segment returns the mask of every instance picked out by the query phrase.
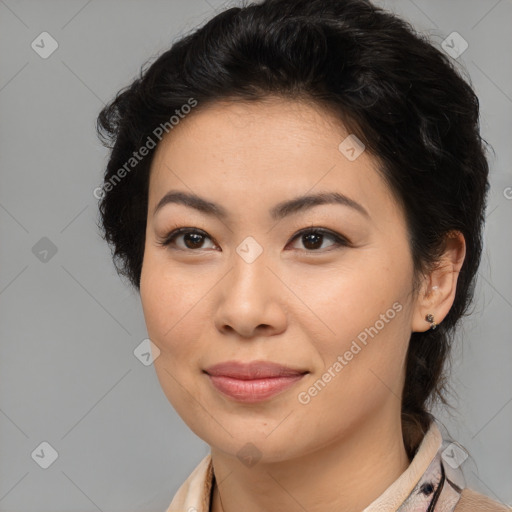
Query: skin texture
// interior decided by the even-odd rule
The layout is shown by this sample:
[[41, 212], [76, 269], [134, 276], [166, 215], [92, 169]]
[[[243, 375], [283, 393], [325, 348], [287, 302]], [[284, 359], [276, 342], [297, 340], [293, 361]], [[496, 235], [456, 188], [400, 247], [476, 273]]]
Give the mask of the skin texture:
[[[147, 230], [140, 294], [149, 337], [161, 352], [153, 364], [166, 397], [193, 432], [210, 445], [216, 481], [212, 511], [357, 511], [372, 503], [410, 464], [403, 445], [400, 416], [406, 353], [411, 332], [429, 329], [425, 314], [432, 313], [439, 324], [453, 304], [457, 278], [466, 251], [462, 235], [449, 239], [440, 269], [425, 278], [417, 296], [412, 293], [413, 265], [407, 237], [405, 217], [377, 170], [376, 160], [366, 151], [351, 162], [337, 148], [348, 134], [337, 120], [319, 107], [296, 101], [271, 98], [261, 103], [220, 102], [195, 111], [177, 125], [159, 144], [151, 167]], [[242, 404], [216, 392], [203, 370], [216, 363], [231, 360], [249, 361], [262, 359], [309, 371], [300, 382], [277, 396], [258, 404]], [[318, 205], [276, 221], [270, 218], [269, 210], [278, 203], [307, 193], [338, 192], [358, 202], [369, 212], [369, 219], [352, 208], [336, 204]], [[396, 302], [402, 307], [357, 353], [306, 405], [298, 400], [299, 393], [308, 390], [349, 349], [360, 333], [374, 325]], [[225, 208], [231, 216], [223, 220], [180, 204], [167, 204], [153, 215], [157, 203], [170, 190], [194, 193]], [[180, 234], [167, 248], [157, 243], [178, 227], [198, 228], [207, 234], [194, 246]], [[349, 240], [348, 246], [339, 245], [326, 235], [317, 240], [295, 234], [312, 226], [330, 230]], [[235, 250], [250, 235], [264, 251], [249, 264]], [[247, 465], [237, 454], [244, 446], [260, 457], [256, 464]]]

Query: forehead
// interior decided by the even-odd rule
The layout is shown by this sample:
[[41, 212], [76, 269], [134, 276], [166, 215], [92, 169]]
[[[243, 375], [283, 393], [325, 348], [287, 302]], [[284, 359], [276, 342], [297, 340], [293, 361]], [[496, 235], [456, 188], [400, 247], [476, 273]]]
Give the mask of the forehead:
[[[194, 146], [199, 152], [193, 156], [230, 160], [237, 157], [241, 158], [245, 156], [258, 157], [258, 162], [264, 162], [267, 156], [272, 159], [278, 158], [283, 161], [303, 152], [312, 146], [328, 148], [348, 135], [344, 125], [330, 112], [314, 104], [271, 97], [264, 100], [251, 102], [239, 100], [214, 102], [203, 107], [200, 105], [167, 133], [157, 149], [157, 154], [182, 148], [189, 149]], [[231, 148], [233, 152], [219, 154], [221, 149]]]
[[150, 209], [170, 189], [188, 190], [222, 203], [230, 197], [244, 195], [249, 205], [276, 203], [288, 196], [293, 197], [311, 192], [333, 190], [355, 198], [369, 210], [392, 209], [395, 205], [389, 189], [379, 172], [377, 160], [365, 150], [354, 160], [348, 159], [342, 149], [353, 140], [342, 122], [326, 109], [310, 103], [279, 99], [253, 102], [241, 101], [218, 102], [196, 110], [174, 127], [158, 145], [151, 169], [150, 190]]

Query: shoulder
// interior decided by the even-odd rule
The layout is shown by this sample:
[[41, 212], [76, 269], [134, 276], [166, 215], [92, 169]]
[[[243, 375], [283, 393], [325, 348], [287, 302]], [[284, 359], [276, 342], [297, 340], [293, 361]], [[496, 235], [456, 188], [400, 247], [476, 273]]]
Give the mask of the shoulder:
[[462, 491], [460, 499], [453, 512], [472, 512], [476, 511], [487, 512], [511, 512], [512, 508], [493, 500], [487, 496], [477, 492], [469, 488], [462, 489]]
[[206, 512], [210, 509], [210, 496], [213, 480], [213, 467], [211, 457], [211, 452], [197, 464], [197, 465], [184, 482], [183, 482], [174, 496], [171, 503], [165, 512], [181, 512], [185, 511]]

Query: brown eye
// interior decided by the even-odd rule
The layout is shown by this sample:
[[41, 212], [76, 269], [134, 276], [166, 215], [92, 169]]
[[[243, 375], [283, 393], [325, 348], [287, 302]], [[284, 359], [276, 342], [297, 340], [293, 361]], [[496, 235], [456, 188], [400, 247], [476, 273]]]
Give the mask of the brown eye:
[[[166, 246], [175, 245], [180, 250], [186, 250], [205, 249], [204, 242], [207, 239], [211, 239], [203, 231], [191, 228], [180, 228], [173, 231], [162, 240], [158, 242], [159, 245]], [[182, 239], [182, 243], [180, 244], [175, 241], [180, 239]]]
[[324, 252], [317, 249], [324, 249], [323, 243], [326, 239], [330, 239], [335, 242], [329, 246], [334, 246], [336, 247], [349, 245], [346, 239], [335, 233], [321, 228], [309, 228], [298, 233], [292, 240], [299, 239], [301, 240], [305, 249], [310, 252]]
[[190, 233], [186, 233], [182, 234], [183, 238], [184, 245], [188, 248], [193, 249], [197, 248], [201, 248], [204, 242], [205, 237], [202, 234], [193, 232], [188, 232]]

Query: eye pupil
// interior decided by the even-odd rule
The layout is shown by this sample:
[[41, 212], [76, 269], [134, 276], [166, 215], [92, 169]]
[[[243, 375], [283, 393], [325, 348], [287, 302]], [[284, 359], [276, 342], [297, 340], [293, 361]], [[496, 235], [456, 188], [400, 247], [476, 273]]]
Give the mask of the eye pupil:
[[[307, 242], [303, 245], [309, 249], [314, 249], [319, 247], [317, 246], [321, 246], [322, 234], [313, 233], [309, 233], [304, 235], [303, 236], [303, 240], [311, 239], [312, 238], [313, 239], [312, 244], [311, 244]], [[313, 245], [313, 247], [310, 246]]]
[[[184, 242], [188, 249], [189, 248], [196, 248], [201, 246], [203, 241], [203, 237], [201, 234], [195, 233], [190, 233], [190, 232], [183, 235]], [[192, 245], [192, 246], [187, 245], [190, 241]]]

